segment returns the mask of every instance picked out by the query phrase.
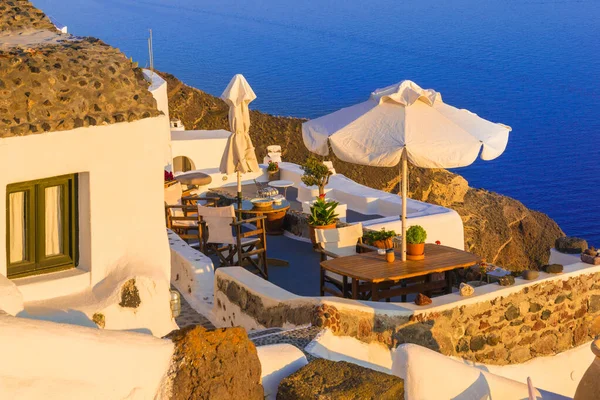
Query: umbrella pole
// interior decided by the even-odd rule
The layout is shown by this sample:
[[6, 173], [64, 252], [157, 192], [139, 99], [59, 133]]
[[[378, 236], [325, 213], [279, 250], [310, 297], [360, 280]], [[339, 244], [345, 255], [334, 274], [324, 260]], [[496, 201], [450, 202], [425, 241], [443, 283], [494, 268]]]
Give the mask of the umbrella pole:
[[406, 148], [402, 154], [402, 173], [401, 180], [402, 210], [401, 220], [402, 226], [402, 251], [401, 260], [406, 262], [406, 249], [407, 245], [406, 238], [406, 231], [407, 229], [406, 225], [407, 205], [407, 197], [408, 175], [408, 168], [407, 161]]
[[242, 191], [241, 178], [241, 174], [239, 170], [237, 172], [237, 199], [240, 204], [242, 201]]

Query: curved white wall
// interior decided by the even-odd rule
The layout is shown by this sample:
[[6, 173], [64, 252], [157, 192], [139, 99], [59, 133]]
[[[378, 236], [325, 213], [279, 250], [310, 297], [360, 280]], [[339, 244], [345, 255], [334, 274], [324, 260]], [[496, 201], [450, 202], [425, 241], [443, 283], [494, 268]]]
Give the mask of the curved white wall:
[[185, 131], [171, 131], [171, 150], [173, 159], [179, 156], [184, 156], [192, 160], [196, 170], [219, 168], [225, 149], [227, 141], [231, 133], [225, 130], [187, 130]]
[[156, 73], [152, 71], [147, 69], [142, 69], [145, 78], [151, 83], [148, 89], [156, 100], [158, 110], [164, 113], [167, 118], [167, 122], [169, 123], [168, 95], [167, 86], [167, 82], [161, 77]]
[[0, 352], [3, 360], [0, 364], [0, 399], [48, 399], [150, 399], [154, 398], [169, 367], [174, 346], [170, 340], [159, 339], [148, 335], [128, 332], [105, 331], [96, 329], [0, 315]]

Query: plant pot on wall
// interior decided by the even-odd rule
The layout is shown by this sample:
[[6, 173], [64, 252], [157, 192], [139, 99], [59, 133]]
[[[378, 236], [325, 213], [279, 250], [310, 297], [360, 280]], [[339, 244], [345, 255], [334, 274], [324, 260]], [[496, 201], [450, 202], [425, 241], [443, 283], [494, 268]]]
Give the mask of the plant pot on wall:
[[268, 180], [269, 182], [273, 181], [280, 180], [280, 171], [279, 169], [275, 171], [268, 171]]
[[337, 223], [333, 223], [328, 225], [317, 226], [309, 225], [309, 234], [311, 241], [314, 246], [317, 242], [316, 241], [316, 234], [315, 230], [318, 229], [335, 229], [337, 225]]

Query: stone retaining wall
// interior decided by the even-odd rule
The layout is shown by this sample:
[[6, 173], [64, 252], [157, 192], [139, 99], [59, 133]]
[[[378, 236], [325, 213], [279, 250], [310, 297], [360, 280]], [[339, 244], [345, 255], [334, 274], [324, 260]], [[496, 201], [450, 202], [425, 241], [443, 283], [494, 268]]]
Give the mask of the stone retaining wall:
[[235, 309], [258, 322], [262, 327], [276, 327], [311, 323], [331, 329], [336, 335], [351, 336], [365, 342], [380, 342], [392, 348], [404, 343], [414, 343], [445, 354], [483, 363], [500, 365], [521, 363], [535, 357], [552, 355], [571, 349], [591, 340], [600, 333], [600, 273], [596, 267], [592, 273], [580, 273], [561, 279], [552, 279], [545, 273], [539, 283], [525, 286], [520, 290], [499, 288], [495, 295], [484, 301], [464, 303], [438, 311], [433, 306], [432, 311], [406, 308], [400, 302], [396, 311], [387, 304], [388, 312], [383, 306], [378, 310], [359, 306], [353, 307], [346, 301], [341, 302], [333, 298], [297, 298], [314, 301], [300, 303], [294, 308], [291, 302], [281, 302], [275, 306], [266, 307], [268, 296], [262, 296], [221, 274], [217, 275], [217, 293], [219, 313], [223, 314], [228, 302], [235, 305]]

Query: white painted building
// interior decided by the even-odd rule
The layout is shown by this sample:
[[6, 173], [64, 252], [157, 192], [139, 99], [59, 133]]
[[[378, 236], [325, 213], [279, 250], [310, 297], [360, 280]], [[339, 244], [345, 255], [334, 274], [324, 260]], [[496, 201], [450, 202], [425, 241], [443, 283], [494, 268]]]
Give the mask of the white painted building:
[[[0, 214], [0, 243], [7, 243], [0, 247], [0, 308], [10, 314], [94, 326], [93, 319], [103, 317], [101, 324], [108, 329], [132, 329], [150, 332], [160, 337], [176, 327], [170, 311], [170, 253], [164, 221], [163, 196], [163, 169], [168, 162], [167, 151], [170, 139], [169, 120], [167, 115], [126, 122], [61, 131], [0, 138], [0, 208], [8, 211]], [[133, 278], [141, 303], [137, 308], [120, 307], [122, 286]], [[166, 86], [157, 85], [154, 90], [163, 90], [166, 99]]]

